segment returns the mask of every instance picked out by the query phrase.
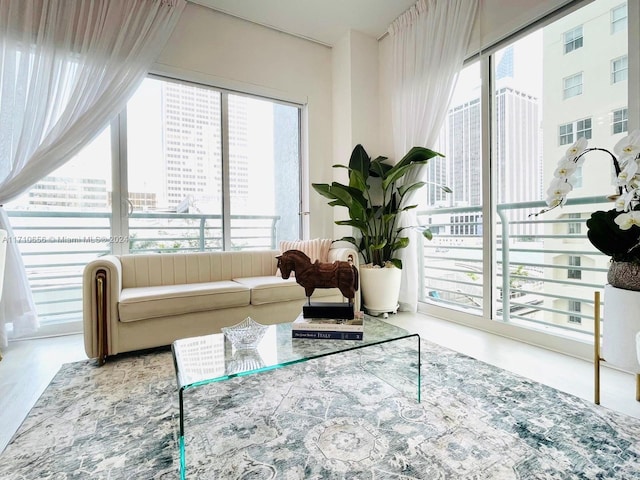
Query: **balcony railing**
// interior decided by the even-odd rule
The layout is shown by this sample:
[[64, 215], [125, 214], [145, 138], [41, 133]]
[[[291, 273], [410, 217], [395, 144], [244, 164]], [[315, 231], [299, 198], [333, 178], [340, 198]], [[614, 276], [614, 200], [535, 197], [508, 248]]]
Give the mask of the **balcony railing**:
[[231, 215], [230, 238], [224, 239], [221, 215], [133, 212], [129, 218], [129, 236], [111, 236], [111, 215], [107, 213], [37, 211], [7, 211], [7, 212], [11, 222], [14, 236], [8, 240], [18, 243], [34, 298], [41, 325], [55, 324], [82, 319], [82, 272], [85, 265], [93, 259], [113, 252], [118, 244], [127, 243], [123, 251], [134, 253], [158, 253], [178, 251], [221, 251], [226, 243], [228, 250], [276, 248], [276, 226], [280, 216]]
[[[482, 212], [480, 207], [441, 208], [418, 212], [418, 219], [434, 231], [434, 240], [419, 244], [421, 267], [420, 300], [480, 316], [489, 308], [493, 319], [557, 329], [572, 334], [590, 334], [593, 330], [593, 291], [602, 288], [606, 281], [608, 258], [596, 250], [587, 239], [585, 221], [591, 211], [611, 208], [600, 196], [570, 200], [565, 207], [538, 217], [528, 217], [544, 207], [543, 201], [498, 205], [493, 246], [483, 244]], [[232, 216], [229, 238], [224, 239], [221, 215], [210, 215], [136, 212], [129, 218], [129, 238], [111, 238], [110, 215], [106, 213], [8, 211], [14, 232], [14, 238], [19, 244], [42, 325], [81, 319], [81, 275], [85, 264], [93, 258], [110, 253], [117, 243], [126, 242], [130, 253], [219, 250], [226, 244], [228, 249], [251, 249], [276, 248], [278, 216]], [[483, 284], [495, 277], [488, 306]], [[492, 273], [484, 271], [485, 259], [490, 253]], [[576, 215], [583, 211], [582, 218], [570, 217], [572, 212]]]
[[[591, 212], [599, 209], [606, 210], [612, 207], [601, 196], [569, 200], [564, 208], [536, 217], [529, 217], [546, 206], [543, 202], [528, 202], [498, 205], [496, 210], [495, 235], [492, 245], [484, 244], [481, 207], [438, 208], [418, 212], [421, 225], [428, 225], [434, 233], [434, 240], [420, 242], [421, 255], [420, 300], [430, 304], [443, 306], [479, 316], [484, 314], [487, 308], [484, 284], [488, 279], [495, 278], [491, 290], [490, 316], [495, 319], [515, 323], [523, 323], [566, 333], [575, 336], [589, 336], [593, 332], [594, 310], [593, 291], [602, 289], [605, 284], [609, 258], [594, 248], [587, 239], [585, 222]], [[485, 262], [489, 255], [492, 272], [485, 272]]]

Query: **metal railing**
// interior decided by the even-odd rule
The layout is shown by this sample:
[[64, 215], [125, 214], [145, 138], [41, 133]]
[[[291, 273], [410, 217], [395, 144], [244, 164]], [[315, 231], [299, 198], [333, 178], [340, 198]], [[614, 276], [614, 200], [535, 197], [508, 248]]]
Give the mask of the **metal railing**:
[[[512, 322], [525, 322], [577, 334], [593, 332], [593, 290], [602, 288], [606, 282], [608, 258], [595, 249], [587, 239], [585, 220], [596, 209], [609, 209], [611, 204], [599, 197], [568, 200], [566, 208], [538, 217], [528, 217], [545, 206], [542, 201], [497, 205], [494, 247], [483, 245], [483, 224], [481, 207], [439, 208], [418, 212], [418, 219], [434, 231], [434, 240], [419, 243], [421, 265], [420, 300], [426, 302], [480, 316], [487, 308], [485, 282], [492, 278], [490, 310], [492, 318]], [[130, 253], [222, 250], [224, 241], [221, 215], [213, 215], [135, 212], [129, 218], [129, 238], [112, 238], [109, 213], [7, 211], [22, 254], [41, 323], [57, 323], [81, 318], [81, 284], [84, 265], [93, 258], [110, 253], [114, 243], [126, 242]], [[251, 249], [276, 248], [276, 227], [279, 216], [232, 216], [229, 249]], [[484, 272], [484, 259], [490, 253], [492, 257], [492, 272]], [[571, 218], [566, 212], [581, 212], [582, 218]]]
[[[224, 239], [221, 215], [133, 212], [129, 218], [129, 233], [128, 237], [111, 235], [111, 215], [107, 212], [95, 212], [25, 211], [11, 210], [6, 212], [11, 220], [13, 235], [8, 241], [16, 242], [21, 252], [41, 325], [54, 324], [82, 319], [82, 273], [85, 265], [93, 259], [113, 252], [114, 245], [126, 242], [125, 251], [132, 253], [159, 253], [181, 251], [223, 251]], [[232, 215], [228, 250], [275, 249], [278, 216]]]
[[[594, 210], [610, 210], [611, 204], [602, 197], [570, 199], [564, 207], [540, 216], [529, 216], [547, 206], [544, 202], [527, 202], [498, 205], [495, 212], [495, 238], [492, 245], [484, 245], [482, 207], [437, 208], [418, 212], [420, 224], [429, 226], [434, 233], [434, 240], [420, 242], [421, 278], [419, 297], [422, 302], [442, 306], [480, 316], [490, 307], [491, 318], [507, 322], [534, 325], [561, 331], [571, 335], [590, 335], [593, 331], [594, 311], [593, 292], [605, 287], [609, 258], [594, 248], [588, 240], [585, 221]], [[491, 306], [487, 305], [485, 280], [495, 278], [490, 290]], [[489, 254], [491, 259], [491, 272], [484, 272], [485, 259]]]

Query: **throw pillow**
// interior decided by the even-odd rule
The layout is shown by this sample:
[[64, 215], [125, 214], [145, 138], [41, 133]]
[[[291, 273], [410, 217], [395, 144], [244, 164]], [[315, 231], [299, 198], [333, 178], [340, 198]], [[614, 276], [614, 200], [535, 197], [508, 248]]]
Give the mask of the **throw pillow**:
[[[328, 262], [328, 253], [332, 243], [332, 239], [313, 239], [305, 241], [300, 240], [292, 241], [280, 241], [280, 252], [284, 252], [288, 250], [299, 250], [306, 254], [310, 259], [312, 263], [317, 260], [321, 262]], [[282, 276], [278, 268], [275, 276]], [[295, 272], [292, 272], [291, 276], [295, 276]]]

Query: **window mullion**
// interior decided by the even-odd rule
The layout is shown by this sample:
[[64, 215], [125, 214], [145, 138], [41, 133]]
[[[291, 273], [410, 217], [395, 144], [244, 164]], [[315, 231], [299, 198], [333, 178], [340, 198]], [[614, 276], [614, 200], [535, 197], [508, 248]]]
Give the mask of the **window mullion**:
[[[126, 108], [115, 117], [111, 124], [112, 177], [111, 234], [113, 238], [128, 238], [129, 234], [129, 227], [128, 223], [129, 217], [128, 189], [127, 152], [127, 115]], [[111, 242], [112, 253], [118, 255], [129, 254], [129, 242]]]
[[494, 206], [498, 202], [494, 190], [493, 185], [497, 184], [497, 174], [493, 167], [492, 154], [492, 138], [494, 94], [494, 81], [492, 73], [492, 55], [487, 55], [480, 59], [481, 93], [481, 144], [482, 184], [482, 198], [491, 200], [482, 202], [483, 246], [483, 271], [492, 273], [486, 276], [492, 280], [483, 282], [483, 298], [487, 300], [483, 302], [483, 318], [493, 318], [495, 299], [495, 291], [493, 287], [498, 278], [497, 272], [493, 267], [493, 260], [496, 247], [497, 225], [495, 221]]
[[637, 47], [640, 43], [640, 28], [638, 28], [640, 20], [640, 0], [628, 0], [627, 4], [628, 10], [628, 25], [633, 27], [628, 29], [628, 73], [630, 81], [627, 82], [628, 86], [628, 131], [640, 128], [640, 83], [638, 80], [640, 77], [640, 51]]
[[231, 248], [231, 220], [230, 169], [229, 140], [229, 95], [226, 91], [221, 93], [221, 114], [222, 170], [222, 222], [223, 244], [223, 250], [227, 250]]

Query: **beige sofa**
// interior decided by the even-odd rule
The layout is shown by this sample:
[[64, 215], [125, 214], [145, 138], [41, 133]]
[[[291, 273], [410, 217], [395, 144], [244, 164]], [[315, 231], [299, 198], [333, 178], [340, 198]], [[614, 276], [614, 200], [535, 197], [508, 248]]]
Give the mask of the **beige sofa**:
[[[89, 358], [98, 358], [101, 363], [109, 355], [171, 344], [175, 339], [220, 332], [220, 327], [234, 325], [249, 316], [258, 322], [268, 324], [292, 321], [297, 317], [307, 299], [303, 288], [292, 278], [285, 280], [276, 274], [278, 249], [261, 251], [238, 251], [104, 256], [92, 261], [85, 267], [83, 277], [83, 316], [85, 349]], [[327, 261], [358, 259], [355, 250], [347, 247], [330, 248]], [[345, 301], [338, 289], [316, 289], [312, 297], [314, 301]]]

